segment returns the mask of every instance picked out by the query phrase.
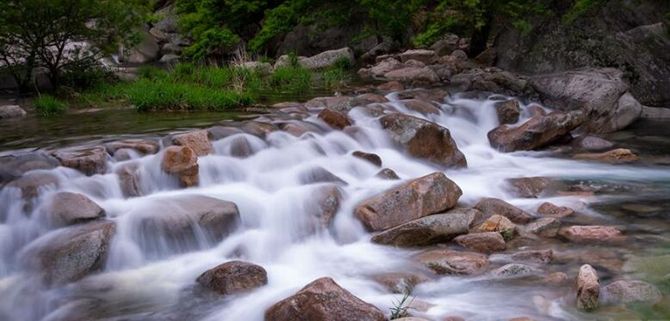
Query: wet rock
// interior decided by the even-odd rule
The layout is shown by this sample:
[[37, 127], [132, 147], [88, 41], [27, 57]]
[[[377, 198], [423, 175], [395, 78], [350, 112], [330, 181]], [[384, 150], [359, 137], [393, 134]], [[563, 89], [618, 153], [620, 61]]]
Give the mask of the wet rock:
[[524, 224], [530, 222], [533, 216], [529, 213], [522, 210], [502, 200], [493, 198], [484, 198], [475, 205], [474, 208], [482, 212], [486, 216], [501, 215], [509, 219], [513, 222], [519, 224]]
[[549, 285], [562, 285], [568, 283], [569, 279], [568, 275], [562, 272], [555, 272], [548, 275], [544, 278], [543, 282]]
[[561, 225], [560, 221], [555, 218], [549, 217], [543, 217], [537, 219], [530, 223], [526, 225], [524, 229], [529, 232], [535, 234], [546, 237], [552, 237], [556, 236]]
[[519, 119], [520, 113], [520, 108], [518, 100], [515, 99], [511, 99], [506, 101], [495, 104], [496, 113], [498, 117], [500, 124], [512, 124], [516, 123]]
[[475, 62], [483, 66], [489, 67], [494, 65], [497, 57], [497, 54], [494, 48], [490, 47], [485, 50], [478, 55], [474, 59]]
[[48, 216], [51, 222], [56, 225], [70, 225], [105, 217], [105, 211], [88, 197], [82, 194], [67, 192], [59, 192], [52, 197], [50, 209], [48, 212]]
[[556, 111], [548, 115], [544, 116], [535, 116], [523, 124], [517, 127], [511, 127], [508, 125], [502, 125], [489, 132], [487, 136], [492, 147], [504, 152], [510, 152], [522, 150], [533, 150], [544, 146], [564, 136], [582, 124], [583, 120], [583, 114], [579, 111], [575, 111], [567, 113]]
[[0, 185], [15, 179], [28, 172], [33, 170], [46, 169], [44, 170], [51, 169], [58, 167], [60, 164], [57, 159], [47, 154], [37, 152], [35, 153], [30, 153], [15, 155], [11, 155], [0, 157]]
[[518, 278], [531, 276], [539, 274], [539, 270], [535, 268], [528, 265], [516, 263], [510, 263], [499, 268], [491, 272], [491, 276], [495, 278]]
[[209, 139], [215, 141], [234, 135], [242, 133], [244, 133], [241, 129], [233, 127], [223, 126], [215, 126], [207, 129]]
[[130, 164], [125, 164], [118, 169], [116, 173], [119, 179], [119, 184], [124, 197], [136, 197], [141, 195], [141, 192], [138, 172], [139, 166], [137, 163], [128, 163]]
[[5, 106], [0, 106], [0, 119], [4, 119], [15, 118], [23, 117], [27, 114], [25, 110], [23, 110], [20, 106], [16, 105], [3, 105]]
[[444, 102], [445, 98], [450, 95], [449, 91], [439, 88], [434, 89], [416, 89], [406, 90], [398, 93], [398, 98], [402, 100], [406, 100], [415, 99], [421, 100], [429, 102]]
[[189, 147], [198, 157], [207, 155], [212, 153], [213, 149], [212, 144], [209, 140], [207, 131], [203, 130], [200, 130], [178, 135], [175, 135], [172, 139], [173, 144], [181, 146]]
[[28, 173], [9, 183], [6, 186], [20, 189], [24, 200], [30, 200], [38, 196], [41, 189], [48, 188], [57, 188], [59, 185], [59, 179], [53, 174], [45, 172], [39, 172], [35, 173]]
[[562, 228], [559, 232], [560, 235], [570, 241], [579, 243], [584, 242], [604, 242], [621, 241], [623, 238], [622, 232], [613, 227], [607, 226], [571, 226], [566, 228]]
[[379, 167], [383, 166], [382, 165], [382, 160], [378, 155], [371, 153], [367, 153], [360, 151], [353, 151], [352, 156], [365, 160]]
[[111, 221], [98, 221], [58, 230], [35, 241], [26, 251], [29, 266], [38, 268], [42, 275], [44, 282], [48, 284], [63, 284], [75, 281], [100, 270], [104, 267], [107, 256], [116, 227], [115, 223]]
[[247, 292], [256, 288], [266, 285], [268, 282], [267, 273], [264, 268], [258, 265], [247, 262], [239, 261], [231, 261], [219, 265], [201, 274], [196, 281], [202, 286], [208, 289], [223, 295], [229, 295]]
[[577, 286], [577, 299], [576, 303], [578, 309], [589, 311], [597, 308], [600, 289], [599, 278], [595, 270], [590, 265], [586, 264], [581, 266], [576, 282]]
[[97, 174], [105, 174], [107, 167], [107, 154], [106, 149], [102, 146], [96, 146], [92, 147], [83, 147], [60, 150], [56, 151], [53, 155], [60, 161], [63, 166], [72, 168], [80, 171], [89, 176]]
[[273, 305], [265, 311], [265, 319], [279, 321], [306, 320], [320, 320], [324, 321], [347, 320], [376, 321], [381, 321], [386, 320], [385, 315], [376, 307], [361, 300], [346, 290], [342, 288], [331, 278], [325, 277], [316, 280], [307, 285], [302, 289], [293, 295]]
[[505, 235], [513, 236], [516, 232], [516, 225], [507, 218], [501, 215], [495, 214], [490, 217], [480, 225], [477, 229], [478, 232], [498, 232], [502, 234], [504, 238], [509, 239], [508, 237], [505, 237]]
[[474, 233], [462, 235], [455, 238], [454, 242], [466, 248], [474, 251], [488, 254], [505, 250], [506, 246], [505, 241], [499, 232], [483, 232], [481, 233]]
[[448, 129], [431, 122], [418, 118], [401, 114], [391, 114], [382, 117], [380, 120], [382, 127], [390, 133], [393, 140], [399, 145], [406, 149], [409, 155], [418, 158], [423, 159], [444, 167], [467, 167], [467, 163], [465, 158], [454, 142]]
[[385, 230], [424, 216], [444, 211], [455, 206], [462, 193], [461, 189], [441, 172], [437, 172], [406, 182], [383, 193], [365, 200], [358, 205], [355, 211], [356, 216], [368, 230], [373, 231]]
[[305, 107], [310, 109], [323, 108], [329, 108], [338, 111], [347, 111], [354, 107], [351, 103], [351, 98], [346, 96], [333, 96], [331, 97], [317, 97], [305, 102]]
[[306, 203], [305, 207], [314, 218], [316, 218], [322, 228], [327, 228], [331, 223], [340, 208], [340, 204], [343, 198], [341, 189], [336, 186], [321, 186], [312, 192], [312, 196]]
[[440, 110], [432, 104], [424, 100], [420, 99], [409, 99], [407, 100], [402, 100], [401, 103], [407, 108], [413, 111], [426, 115], [432, 114], [436, 115], [440, 113]]
[[385, 287], [391, 292], [400, 294], [411, 293], [414, 287], [419, 284], [427, 281], [429, 279], [422, 275], [410, 273], [384, 273], [386, 274], [375, 275], [373, 279]]
[[156, 154], [159, 150], [159, 146], [157, 142], [149, 140], [125, 140], [121, 141], [111, 142], [104, 145], [110, 155], [114, 156], [117, 151], [121, 149], [131, 149], [136, 151], [144, 155]]
[[445, 38], [439, 40], [429, 47], [434, 51], [436, 55], [441, 56], [449, 55], [455, 50], [459, 49], [458, 40], [458, 36], [454, 35], [446, 35]]
[[550, 248], [546, 250], [535, 250], [518, 252], [511, 255], [511, 259], [515, 261], [520, 261], [537, 263], [541, 263], [545, 264], [551, 262], [553, 258], [553, 252]]
[[458, 60], [467, 61], [468, 59], [467, 53], [465, 51], [461, 50], [456, 50], [450, 54], [450, 56], [455, 58]]
[[483, 273], [489, 266], [489, 262], [486, 257], [487, 256], [478, 253], [454, 251], [441, 249], [436, 249], [420, 253], [415, 256], [415, 260], [425, 265], [438, 274], [472, 275], [478, 275]]
[[574, 214], [574, 210], [568, 207], [564, 206], [558, 206], [548, 202], [543, 202], [538, 208], [536, 212], [543, 215], [550, 216], [558, 218], [563, 218]]
[[305, 170], [299, 175], [299, 179], [300, 183], [304, 185], [320, 183], [338, 183], [343, 185], [347, 185], [346, 181], [343, 180], [321, 166], [318, 166], [313, 168]]
[[367, 93], [369, 94], [364, 94], [356, 97], [352, 99], [352, 104], [356, 106], [364, 106], [375, 103], [384, 103], [389, 102], [387, 98], [381, 95], [372, 93]]
[[651, 303], [652, 304], [662, 300], [662, 295], [658, 288], [651, 284], [643, 281], [631, 280], [619, 280], [611, 283], [603, 287], [600, 296], [602, 302], [608, 304]]
[[450, 79], [451, 76], [455, 73], [454, 69], [448, 66], [444, 65], [430, 65], [426, 67], [434, 71], [441, 81], [446, 82]]
[[383, 179], [395, 180], [399, 180], [400, 178], [397, 174], [396, 172], [391, 169], [387, 168], [384, 168], [378, 172], [375, 176], [376, 177]]
[[318, 118], [322, 120], [327, 124], [333, 128], [338, 129], [344, 129], [344, 127], [350, 126], [351, 122], [346, 114], [341, 112], [330, 109], [325, 109], [319, 113]]
[[613, 164], [631, 163], [636, 162], [639, 160], [638, 156], [629, 150], [627, 149], [617, 149], [601, 153], [591, 153], [577, 154], [573, 156], [573, 159], [595, 161]]
[[378, 78], [384, 77], [385, 74], [394, 70], [400, 69], [405, 66], [397, 60], [393, 58], [389, 58], [382, 61], [376, 65], [370, 68], [369, 72], [373, 77]]
[[526, 198], [536, 198], [543, 197], [556, 192], [557, 191], [563, 189], [562, 184], [557, 180], [547, 177], [526, 177], [522, 178], [509, 179], [506, 181], [510, 184], [512, 191], [516, 196]]
[[423, 217], [384, 231], [371, 238], [373, 243], [397, 246], [418, 246], [431, 244], [448, 241], [459, 235], [467, 234], [469, 226], [472, 218], [465, 214], [437, 214]]
[[418, 49], [414, 50], [409, 50], [404, 52], [399, 55], [401, 62], [405, 63], [411, 60], [419, 61], [425, 64], [433, 64], [437, 57], [433, 50]]
[[581, 136], [573, 140], [571, 144], [575, 149], [584, 151], [593, 152], [598, 152], [610, 149], [614, 147], [614, 143], [595, 136], [591, 136], [585, 135], [586, 136]]
[[199, 180], [198, 173], [199, 175], [199, 166], [197, 162], [197, 157], [195, 153], [191, 148], [183, 146], [171, 146], [166, 148], [163, 156], [162, 165], [162, 170], [169, 174], [177, 175], [181, 184], [186, 187], [189, 187], [197, 185]]
[[378, 90], [383, 91], [400, 91], [404, 90], [404, 87], [401, 82], [397, 81], [390, 81], [385, 83], [378, 86], [377, 87]]
[[406, 83], [419, 82], [434, 83], [440, 80], [439, 76], [431, 69], [427, 67], [420, 68], [414, 67], [405, 67], [405, 68], [393, 70], [386, 73], [384, 76], [387, 80], [406, 82]]
[[426, 67], [426, 64], [420, 61], [414, 60], [406, 60], [408, 61], [404, 62], [405, 66], [410, 67], [414, 67], [421, 68]]
[[255, 121], [247, 121], [242, 125], [241, 129], [245, 132], [258, 137], [265, 138], [268, 134], [273, 132], [279, 130], [277, 127], [271, 124]]

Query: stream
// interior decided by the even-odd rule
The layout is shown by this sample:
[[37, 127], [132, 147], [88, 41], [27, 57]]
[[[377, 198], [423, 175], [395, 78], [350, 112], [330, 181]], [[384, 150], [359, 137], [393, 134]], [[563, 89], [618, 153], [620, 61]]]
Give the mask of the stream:
[[[477, 276], [430, 276], [430, 280], [413, 287], [411, 315], [437, 321], [454, 315], [470, 320], [507, 320], [521, 316], [539, 320], [622, 319], [664, 318], [650, 306], [605, 306], [589, 314], [575, 309], [574, 280], [581, 264], [589, 263], [599, 270], [602, 285], [617, 279], [641, 279], [656, 285], [667, 297], [670, 289], [670, 169], [661, 160], [670, 157], [670, 122], [641, 121], [627, 130], [604, 137], [638, 153], [643, 161], [633, 165], [615, 165], [575, 160], [555, 150], [501, 153], [491, 148], [486, 134], [499, 125], [493, 104], [508, 98], [498, 95], [480, 98], [456, 94], [445, 98], [438, 114], [420, 114], [398, 101], [397, 93], [390, 93], [386, 109], [426, 119], [446, 127], [467, 160], [467, 169], [443, 169], [409, 156], [397, 148], [379, 124], [378, 117], [361, 106], [348, 112], [356, 130], [332, 130], [316, 116], [319, 111], [311, 111], [304, 120], [315, 129], [298, 137], [284, 131], [274, 131], [262, 137], [240, 132], [212, 142], [214, 153], [198, 158], [200, 186], [184, 189], [175, 178], [161, 171], [162, 148], [156, 155], [131, 155], [131, 160], [108, 159], [107, 174], [88, 176], [67, 167], [45, 170], [57, 177], [58, 185], [41, 187], [30, 207], [17, 188], [3, 187], [0, 195], [0, 320], [66, 320], [74, 310], [90, 319], [121, 320], [262, 320], [266, 309], [320, 277], [328, 276], [357, 297], [381, 309], [386, 315], [403, 294], [392, 293], [374, 279], [376, 275], [410, 271], [425, 273], [412, 257], [428, 248], [460, 248], [452, 242], [424, 248], [399, 248], [374, 244], [370, 234], [353, 214], [357, 204], [400, 183], [375, 176], [381, 168], [351, 155], [355, 150], [376, 154], [404, 181], [441, 170], [463, 190], [458, 207], [470, 207], [484, 197], [497, 197], [533, 214], [544, 201], [573, 208], [576, 213], [561, 220], [563, 225], [603, 225], [619, 227], [627, 238], [624, 243], [578, 244], [559, 238], [520, 239], [505, 251], [489, 255], [492, 269], [510, 262], [510, 254], [524, 250], [553, 250], [554, 260], [548, 264], [534, 264], [542, 276], [564, 271], [571, 279], [563, 284], [545, 284], [541, 278], [494, 279], [487, 273]], [[62, 230], [45, 223], [43, 214], [53, 194], [64, 191], [84, 194], [105, 210], [107, 218], [117, 224], [103, 269], [76, 282], [51, 287], [38, 282], [38, 273], [25, 268], [31, 250], [48, 244], [51, 237]], [[241, 122], [239, 114], [201, 113], [132, 114], [126, 111], [98, 111], [47, 124], [38, 119], [23, 133], [0, 123], [0, 156], [35, 147], [53, 148], [75, 144], [93, 144], [124, 138], [159, 137], [172, 132]], [[169, 202], [203, 195], [237, 204], [242, 226], [218, 242], [195, 230], [196, 240], [175, 244], [159, 233], [140, 228], [143, 217], [190, 210]], [[268, 284], [244, 294], [217, 297], [198, 292], [195, 281], [201, 273], [234, 258], [258, 264], [267, 270]], [[508, 178], [552, 177], [571, 184], [587, 186], [596, 193], [555, 195], [538, 198], [518, 198], [511, 190]], [[331, 226], [322, 229], [311, 214], [312, 200], [318, 189], [335, 184], [341, 191], [343, 198]], [[130, 163], [137, 163], [142, 197], [124, 198], [116, 170]], [[306, 181], [304, 177], [324, 169], [341, 179], [335, 182]], [[257, 119], [268, 122], [292, 122], [289, 116], [278, 111]], [[521, 123], [530, 117], [531, 104], [522, 104]], [[245, 158], [235, 151], [242, 145], [250, 152]], [[83, 130], [73, 122], [95, 125]]]

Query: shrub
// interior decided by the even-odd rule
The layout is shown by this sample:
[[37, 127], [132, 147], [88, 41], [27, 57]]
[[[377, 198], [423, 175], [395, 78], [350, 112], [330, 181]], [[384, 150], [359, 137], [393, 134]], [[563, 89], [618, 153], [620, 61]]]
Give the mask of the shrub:
[[37, 111], [41, 114], [45, 116], [49, 116], [59, 114], [64, 112], [68, 109], [68, 105], [63, 101], [53, 96], [45, 94], [46, 95], [41, 95], [35, 99], [34, 105]]

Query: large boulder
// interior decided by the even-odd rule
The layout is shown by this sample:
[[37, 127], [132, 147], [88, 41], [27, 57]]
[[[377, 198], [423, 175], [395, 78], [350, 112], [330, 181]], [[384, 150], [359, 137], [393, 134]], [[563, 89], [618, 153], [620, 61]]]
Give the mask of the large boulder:
[[57, 159], [47, 154], [36, 152], [35, 153], [31, 153], [15, 155], [11, 155], [0, 157], [0, 185], [19, 177], [25, 173], [33, 170], [46, 169], [52, 169], [58, 167], [60, 164]]
[[123, 50], [122, 58], [125, 62], [133, 64], [142, 64], [150, 62], [155, 61], [159, 58], [160, 48], [156, 40], [153, 35], [144, 29], [140, 29], [138, 32], [142, 39], [140, 43], [131, 48], [127, 50]]
[[341, 320], [382, 321], [386, 320], [385, 315], [376, 307], [363, 301], [341, 287], [330, 278], [325, 277], [316, 280], [312, 282], [293, 295], [273, 305], [265, 311], [265, 320], [281, 321], [308, 320], [330, 321]]
[[[318, 69], [323, 69], [335, 66], [340, 61], [347, 61], [351, 65], [355, 64], [354, 51], [348, 47], [339, 49], [325, 51], [310, 57], [300, 57], [298, 60], [298, 64], [304, 68], [313, 70]], [[284, 64], [289, 61], [280, 57], [278, 60], [279, 64], [275, 64], [275, 69], [282, 65], [279, 60], [286, 60]]]
[[201, 274], [196, 280], [201, 286], [223, 295], [229, 295], [241, 293], [249, 291], [267, 284], [268, 280], [266, 270], [262, 267], [258, 265], [241, 261], [231, 261], [219, 265]]
[[596, 271], [590, 265], [586, 264], [580, 267], [576, 282], [577, 288], [577, 308], [588, 311], [597, 308], [600, 290], [599, 278]]
[[102, 174], [106, 173], [107, 165], [107, 153], [105, 147], [101, 146], [96, 146], [92, 147], [82, 147], [59, 150], [52, 154], [60, 161], [63, 166], [73, 168], [78, 170], [89, 176], [97, 174]]
[[622, 129], [637, 120], [642, 111], [642, 107], [630, 94], [626, 94], [628, 87], [622, 78], [623, 73], [616, 69], [580, 69], [560, 73], [538, 76], [531, 78], [530, 82], [533, 87], [540, 95], [546, 105], [564, 110], [573, 110], [580, 109], [585, 112], [586, 120], [583, 127], [587, 132], [602, 133], [611, 132]]
[[213, 149], [212, 144], [208, 137], [208, 132], [205, 130], [199, 130], [182, 134], [176, 135], [172, 137], [172, 141], [175, 145], [188, 147], [192, 149], [198, 157], [207, 155], [212, 153]]
[[404, 67], [406, 68], [397, 69], [387, 72], [384, 76], [385, 79], [392, 81], [399, 81], [409, 83], [415, 82], [426, 83], [434, 83], [439, 82], [440, 78], [433, 70], [427, 67], [420, 68], [416, 67]]
[[383, 128], [390, 133], [393, 140], [407, 151], [409, 155], [426, 160], [446, 168], [451, 167], [466, 167], [467, 163], [465, 157], [458, 148], [455, 142], [452, 138], [449, 130], [439, 125], [422, 119], [402, 114], [390, 114], [380, 118], [380, 122]]
[[199, 180], [198, 173], [199, 175], [199, 166], [197, 162], [197, 157], [195, 153], [191, 148], [183, 146], [171, 146], [166, 148], [162, 160], [162, 169], [165, 173], [176, 175], [183, 186], [188, 187], [197, 185]]
[[489, 262], [485, 255], [477, 253], [456, 251], [441, 249], [437, 249], [420, 253], [415, 256], [415, 260], [421, 263], [438, 274], [473, 275], [478, 275], [484, 273], [489, 266]]
[[52, 197], [50, 209], [47, 213], [51, 222], [56, 225], [70, 225], [100, 218], [105, 217], [105, 211], [101, 207], [86, 196], [81, 194], [68, 192], [59, 192]]
[[114, 222], [102, 220], [58, 230], [37, 240], [28, 247], [25, 252], [29, 266], [38, 270], [46, 284], [62, 284], [76, 281], [94, 272], [98, 271], [104, 267], [116, 226]]
[[533, 217], [531, 214], [516, 207], [502, 200], [493, 198], [484, 198], [475, 205], [474, 208], [480, 211], [487, 217], [495, 215], [501, 215], [507, 218], [513, 222], [519, 224], [525, 224], [529, 222]]
[[582, 124], [584, 120], [584, 114], [580, 111], [564, 112], [556, 111], [548, 115], [537, 115], [518, 127], [512, 127], [508, 125], [502, 125], [494, 129], [488, 133], [488, 138], [492, 147], [503, 152], [510, 152], [522, 150], [533, 150], [544, 146], [563, 137]]
[[0, 119], [16, 118], [23, 117], [27, 114], [20, 106], [16, 105], [3, 105], [5, 106], [0, 106]]
[[656, 303], [662, 299], [662, 295], [658, 288], [653, 285], [643, 281], [631, 280], [619, 280], [611, 283], [603, 287], [600, 296], [602, 302], [612, 304], [649, 303]]
[[407, 182], [361, 202], [356, 208], [355, 215], [369, 231], [378, 231], [385, 230], [422, 217], [447, 210], [455, 206], [462, 193], [461, 189], [441, 172], [436, 172]]
[[466, 214], [436, 214], [423, 217], [384, 231], [376, 235], [372, 238], [372, 242], [380, 244], [399, 246], [419, 246], [448, 241], [459, 235], [468, 233], [469, 226], [474, 217]]

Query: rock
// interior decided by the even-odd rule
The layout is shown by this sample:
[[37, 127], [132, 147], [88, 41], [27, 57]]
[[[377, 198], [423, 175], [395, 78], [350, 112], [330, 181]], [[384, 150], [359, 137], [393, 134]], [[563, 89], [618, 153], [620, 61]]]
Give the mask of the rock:
[[520, 126], [516, 127], [509, 127], [509, 125], [502, 125], [489, 132], [487, 136], [492, 147], [503, 152], [510, 152], [522, 150], [533, 150], [544, 146], [564, 136], [582, 124], [584, 120], [583, 114], [579, 111], [575, 111], [567, 113], [556, 111], [548, 115], [544, 116], [535, 116]]
[[181, 60], [179, 55], [175, 54], [164, 54], [159, 60], [160, 63], [171, 65], [176, 64]]
[[535, 250], [518, 252], [511, 255], [511, 259], [515, 261], [522, 261], [527, 262], [540, 263], [545, 264], [551, 262], [553, 258], [553, 251], [550, 249], [546, 250]]
[[338, 111], [348, 111], [354, 107], [351, 103], [351, 98], [346, 96], [333, 96], [331, 97], [317, 97], [305, 102], [304, 106], [311, 109], [316, 108], [329, 108]]
[[377, 167], [381, 167], [382, 165], [382, 160], [378, 155], [371, 153], [367, 153], [360, 151], [353, 151], [352, 156], [365, 160], [377, 166]]
[[[238, 228], [241, 221], [239, 211], [235, 203], [200, 195], [182, 195], [181, 196], [159, 197], [147, 199], [151, 202], [143, 203], [135, 207], [130, 214], [135, 221], [134, 225], [138, 229], [134, 237], [138, 238], [137, 243], [148, 251], [162, 251], [161, 245], [168, 244], [175, 247], [169, 251], [179, 251], [190, 250], [192, 246], [204, 237], [210, 242], [218, 242]], [[152, 246], [159, 246], [155, 250]]]
[[614, 143], [595, 136], [590, 136], [581, 136], [573, 140], [571, 144], [575, 149], [584, 151], [593, 152], [597, 152], [606, 150], [610, 149], [614, 147]]
[[495, 278], [518, 278], [532, 276], [538, 274], [539, 271], [535, 268], [524, 264], [514, 263], [510, 263], [499, 268], [491, 272], [491, 276]]
[[615, 68], [597, 69], [583, 68], [560, 73], [538, 76], [531, 78], [530, 83], [544, 101], [545, 105], [554, 106], [564, 110], [573, 110], [580, 109], [584, 111], [586, 118], [584, 125], [586, 131], [594, 133], [607, 133], [622, 129], [637, 120], [642, 111], [642, 107], [630, 94], [626, 94], [628, 87], [622, 79], [623, 73]]
[[272, 73], [273, 71], [273, 66], [269, 63], [265, 62], [251, 61], [247, 61], [249, 62], [244, 62], [238, 65], [240, 67], [257, 73], [261, 75], [268, 75]]
[[604, 242], [619, 241], [623, 239], [622, 232], [613, 227], [607, 226], [575, 226], [577, 225], [563, 228], [559, 231], [560, 235], [570, 241], [579, 243], [586, 242]]
[[568, 207], [564, 206], [558, 206], [548, 202], [543, 202], [537, 210], [537, 213], [548, 216], [559, 218], [563, 218], [574, 214], [574, 210]]
[[456, 251], [441, 249], [437, 249], [420, 253], [415, 256], [415, 260], [425, 265], [436, 273], [441, 274], [470, 275], [478, 275], [483, 273], [489, 266], [489, 262], [486, 257], [487, 256], [477, 253]]
[[449, 55], [455, 50], [459, 49], [458, 40], [458, 36], [451, 34], [453, 35], [448, 35], [444, 38], [438, 41], [431, 45], [430, 49], [434, 51], [436, 55], [440, 57], [444, 56]]
[[404, 62], [405, 66], [408, 67], [412, 67], [421, 68], [426, 67], [426, 64], [420, 61], [414, 60], [406, 60], [408, 61]]
[[65, 149], [54, 152], [53, 155], [60, 161], [63, 166], [79, 170], [88, 176], [106, 173], [107, 165], [107, 156], [106, 149], [102, 146], [96, 146], [92, 147], [85, 147]]
[[51, 173], [43, 172], [39, 172], [35, 173], [29, 173], [7, 184], [6, 186], [20, 189], [24, 200], [31, 200], [39, 195], [41, 190], [47, 188], [57, 188], [59, 185], [59, 181], [58, 177]]
[[465, 214], [437, 214], [423, 217], [384, 231], [372, 237], [372, 243], [405, 247], [410, 246], [419, 246], [448, 241], [459, 235], [467, 234], [472, 217]]
[[304, 171], [299, 174], [299, 182], [304, 185], [323, 183], [338, 183], [343, 185], [347, 185], [347, 182], [343, 180], [339, 177], [331, 173], [331, 172], [320, 166], [315, 167], [311, 168]]
[[537, 198], [546, 196], [563, 188], [562, 184], [555, 179], [547, 177], [524, 177], [520, 178], [508, 179], [507, 181], [511, 186], [513, 191], [516, 196], [526, 198]]
[[426, 115], [430, 114], [437, 115], [440, 113], [440, 109], [439, 109], [432, 104], [427, 101], [420, 99], [410, 99], [406, 100], [399, 101], [408, 109]]
[[569, 279], [568, 275], [562, 272], [554, 272], [545, 277], [543, 281], [547, 284], [552, 285], [561, 285], [566, 284], [569, 280]]
[[495, 105], [496, 111], [500, 124], [512, 124], [516, 123], [519, 119], [520, 114], [520, 110], [519, 101], [515, 99], [511, 99], [503, 102], [498, 103]]
[[387, 168], [384, 168], [378, 172], [378, 173], [374, 176], [382, 179], [399, 180], [400, 178], [397, 174], [396, 172], [391, 169]]
[[201, 274], [196, 281], [202, 286], [208, 289], [223, 295], [229, 295], [247, 292], [256, 288], [266, 285], [268, 282], [267, 273], [264, 268], [258, 265], [241, 261], [230, 261], [219, 265]]
[[401, 114], [390, 114], [380, 118], [380, 122], [383, 128], [391, 133], [391, 138], [399, 145], [405, 149], [411, 156], [429, 161], [433, 163], [447, 168], [452, 167], [467, 167], [467, 163], [465, 158], [452, 138], [449, 130], [437, 124], [418, 118]]
[[468, 249], [478, 252], [489, 254], [495, 252], [504, 251], [506, 247], [505, 241], [499, 232], [483, 232], [481, 233], [474, 233], [462, 235], [455, 238], [454, 242]]
[[390, 81], [377, 86], [377, 90], [384, 91], [400, 91], [404, 90], [404, 86], [398, 81]]
[[468, 59], [467, 53], [466, 53], [462, 50], [454, 50], [456, 51], [452, 52], [450, 56], [462, 61], [467, 61]]
[[524, 211], [502, 200], [493, 198], [484, 198], [475, 205], [474, 208], [480, 211], [487, 217], [494, 215], [501, 215], [509, 219], [513, 222], [519, 224], [524, 224], [530, 222], [533, 216], [531, 214]]
[[337, 129], [344, 129], [344, 127], [350, 126], [351, 122], [347, 116], [347, 115], [341, 112], [331, 109], [325, 109], [319, 113], [318, 118], [322, 120], [331, 127]]
[[342, 191], [339, 187], [331, 185], [326, 186], [322, 186], [315, 189], [311, 194], [312, 196], [306, 201], [305, 206], [310, 215], [312, 215], [318, 221], [320, 228], [328, 228], [335, 217], [340, 208], [340, 204], [343, 198]]
[[450, 95], [449, 91], [442, 89], [437, 88], [435, 89], [415, 89], [405, 90], [398, 93], [398, 98], [402, 100], [406, 100], [415, 99], [421, 100], [429, 102], [434, 102], [443, 103], [446, 97]]
[[58, 160], [50, 155], [38, 152], [23, 154], [11, 155], [0, 157], [0, 185], [1, 185], [15, 179], [28, 172], [42, 169], [46, 170], [58, 167], [60, 164]]
[[482, 52], [474, 58], [474, 61], [479, 64], [486, 67], [494, 66], [497, 56], [497, 54], [494, 48], [488, 48]]
[[120, 187], [123, 193], [124, 197], [136, 197], [141, 195], [140, 185], [138, 171], [139, 165], [136, 163], [130, 163], [122, 166], [116, 171], [119, 181]]
[[132, 48], [122, 55], [123, 59], [126, 63], [137, 64], [142, 64], [150, 62], [157, 60], [160, 52], [160, 48], [157, 42], [153, 36], [147, 31], [143, 29], [139, 29], [141, 30], [137, 30], [142, 38], [141, 42]]
[[105, 144], [106, 150], [110, 155], [115, 156], [116, 151], [123, 149], [130, 149], [134, 150], [143, 155], [155, 154], [159, 151], [159, 146], [157, 142], [149, 140], [124, 140], [122, 141], [118, 141], [112, 142]]
[[3, 105], [5, 106], [0, 106], [0, 119], [2, 119], [17, 118], [26, 116], [27, 112], [20, 107], [21, 106], [15, 105]]
[[389, 58], [382, 61], [376, 65], [369, 69], [370, 75], [376, 78], [381, 78], [388, 73], [395, 70], [403, 68], [405, 66], [401, 62], [393, 58]]
[[176, 135], [172, 137], [172, 141], [174, 145], [189, 147], [198, 157], [207, 155], [212, 153], [213, 149], [212, 144], [208, 138], [208, 134], [206, 130], [200, 130], [196, 131], [188, 132], [187, 133]]
[[391, 292], [400, 294], [411, 293], [415, 286], [428, 280], [425, 276], [417, 274], [409, 273], [386, 273], [384, 274], [376, 275], [372, 278], [376, 281], [387, 288]]
[[[183, 49], [179, 46], [175, 44], [169, 43], [167, 43], [162, 46], [161, 51], [164, 55], [168, 55], [170, 54], [177, 55], [177, 56], [181, 54]], [[268, 64], [271, 70], [272, 66]]]
[[381, 95], [372, 93], [367, 93], [353, 98], [352, 104], [356, 106], [364, 106], [375, 103], [384, 103], [389, 102], [387, 98]]
[[590, 265], [586, 264], [581, 266], [577, 279], [577, 308], [583, 310], [589, 311], [597, 308], [600, 291], [599, 279], [595, 270]]
[[555, 218], [551, 217], [543, 217], [537, 219], [525, 226], [525, 230], [531, 233], [546, 237], [552, 237], [556, 236], [561, 225], [560, 221]]
[[434, 83], [439, 82], [440, 78], [432, 69], [425, 67], [421, 68], [413, 67], [404, 67], [406, 68], [392, 70], [383, 75], [386, 80], [406, 82], [406, 83], [419, 82]]
[[405, 63], [411, 60], [419, 61], [427, 65], [433, 64], [437, 57], [434, 51], [430, 50], [422, 49], [416, 49], [414, 50], [409, 50], [404, 52], [399, 55], [399, 57], [402, 63]]
[[627, 149], [615, 149], [606, 152], [600, 153], [589, 153], [577, 154], [573, 156], [573, 159], [594, 161], [603, 162], [611, 164], [633, 163], [639, 160], [638, 156], [634, 154], [634, 153]]
[[68, 228], [57, 230], [40, 238], [30, 245], [25, 251], [29, 266], [39, 269], [45, 283], [50, 285], [63, 284], [76, 281], [105, 267], [105, 263], [116, 227], [115, 222], [102, 220], [85, 224], [76, 225]]
[[431, 65], [426, 67], [434, 71], [441, 81], [445, 82], [449, 82], [448, 81], [455, 72], [455, 70], [449, 66], [443, 65]]
[[600, 296], [602, 303], [610, 304], [648, 303], [651, 304], [661, 301], [662, 295], [658, 288], [653, 285], [643, 281], [631, 280], [619, 280], [611, 283], [603, 287]]
[[369, 231], [378, 231], [385, 230], [428, 215], [441, 212], [454, 207], [462, 194], [461, 189], [441, 172], [436, 172], [407, 182], [361, 202], [356, 208], [355, 215]]
[[507, 234], [513, 236], [516, 232], [516, 225], [509, 220], [505, 217], [501, 215], [495, 214], [490, 217], [480, 225], [477, 229], [478, 232], [498, 232], [503, 234]]
[[198, 176], [199, 172], [199, 166], [197, 162], [197, 157], [194, 151], [190, 147], [180, 146], [171, 146], [166, 148], [163, 156], [162, 165], [162, 170], [169, 174], [177, 175], [181, 184], [186, 187], [189, 187], [197, 185], [199, 180]]
[[316, 280], [312, 282], [293, 295], [273, 305], [265, 311], [265, 319], [277, 321], [308, 320], [317, 320], [326, 321], [343, 320], [382, 321], [386, 320], [385, 315], [376, 307], [361, 300], [346, 290], [342, 288], [331, 278], [325, 277]]
[[256, 121], [245, 121], [241, 128], [245, 132], [252, 135], [263, 138], [270, 133], [279, 130], [277, 127], [272, 124], [265, 123]]
[[51, 200], [51, 206], [48, 215], [50, 221], [56, 225], [70, 225], [105, 217], [105, 211], [88, 197], [82, 194], [66, 192], [60, 192], [55, 194]]

